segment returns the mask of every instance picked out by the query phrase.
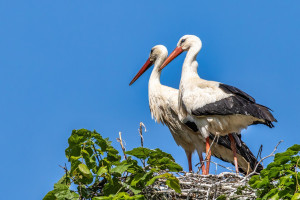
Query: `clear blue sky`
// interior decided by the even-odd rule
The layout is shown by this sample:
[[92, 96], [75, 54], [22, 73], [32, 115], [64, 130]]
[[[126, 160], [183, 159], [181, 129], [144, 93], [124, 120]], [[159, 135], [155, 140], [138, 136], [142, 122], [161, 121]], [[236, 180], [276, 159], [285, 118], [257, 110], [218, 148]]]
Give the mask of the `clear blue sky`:
[[[148, 81], [151, 69], [146, 73], [132, 86], [127, 85], [147, 59], [152, 46], [162, 44], [172, 51], [181, 35], [194, 34], [200, 37], [203, 43], [203, 47], [198, 57], [199, 66], [198, 73], [205, 79], [218, 81], [236, 86], [255, 97], [259, 103], [269, 106], [278, 120], [274, 129], [261, 126], [254, 126], [243, 132], [243, 138], [256, 155], [260, 143], [264, 145], [263, 155], [269, 154], [280, 139], [285, 141], [279, 148], [279, 152], [299, 141], [299, 112], [300, 86], [299, 82], [300, 64], [300, 23], [299, 0], [286, 2], [277, 0], [244, 2], [238, 1], [156, 1], [96, 1], [61, 0], [41, 1], [4, 1], [0, 2], [0, 104], [1, 150], [2, 154], [0, 168], [1, 176], [0, 187], [1, 199], [41, 199], [64, 173], [58, 165], [67, 162], [64, 153], [71, 130], [80, 128], [95, 129], [103, 135], [110, 138], [119, 149], [119, 145], [115, 139], [122, 130], [128, 150], [139, 145], [138, 124], [142, 120], [149, 130], [145, 135], [145, 146], [152, 148], [160, 148], [174, 156], [177, 162], [187, 169], [186, 157], [182, 149], [175, 144], [167, 127], [157, 124], [151, 119], [148, 103]], [[162, 74], [162, 83], [174, 87], [178, 88], [184, 55], [180, 55]], [[198, 157], [194, 155], [195, 162]]]

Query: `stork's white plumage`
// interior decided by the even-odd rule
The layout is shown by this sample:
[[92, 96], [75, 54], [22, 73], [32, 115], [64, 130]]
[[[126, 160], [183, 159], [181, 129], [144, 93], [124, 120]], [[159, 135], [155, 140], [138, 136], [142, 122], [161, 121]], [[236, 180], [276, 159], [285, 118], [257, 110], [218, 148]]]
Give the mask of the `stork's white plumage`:
[[[203, 161], [202, 154], [205, 149], [205, 140], [202, 135], [196, 133], [188, 126], [180, 121], [178, 117], [179, 110], [178, 103], [178, 90], [161, 84], [160, 79], [161, 71], [160, 73], [159, 68], [165, 60], [168, 54], [167, 50], [163, 45], [158, 45], [152, 48], [149, 58], [145, 64], [133, 79], [130, 84], [131, 85], [154, 63], [154, 68], [151, 74], [148, 87], [149, 91], [149, 105], [152, 116], [156, 121], [167, 125], [176, 143], [184, 149], [188, 158], [189, 170], [192, 171], [191, 156], [194, 151], [197, 150], [200, 160]], [[229, 137], [220, 137], [215, 146], [211, 150], [213, 155], [225, 161], [233, 163], [233, 153], [230, 147]], [[254, 156], [245, 144], [243, 142], [238, 150], [238, 154], [240, 167], [240, 171], [243, 172], [252, 171], [257, 162]], [[202, 168], [203, 174], [206, 171], [204, 165]], [[262, 169], [261, 165], [258, 170]], [[193, 124], [189, 125], [193, 127]], [[250, 169], [248, 168], [250, 163]]]
[[152, 117], [159, 123], [162, 123], [167, 125], [177, 145], [181, 146], [185, 151], [188, 161], [189, 167], [189, 171], [192, 171], [192, 166], [191, 157], [193, 152], [197, 150], [200, 160], [203, 160], [202, 153], [205, 149], [205, 144], [198, 135], [194, 133], [178, 119], [178, 90], [161, 84], [160, 81], [160, 75], [159, 68], [168, 56], [168, 52], [166, 48], [162, 45], [157, 45], [152, 48], [149, 58], [145, 64], [133, 79], [130, 84], [130, 85], [134, 83], [153, 63], [154, 67], [149, 80], [148, 88], [149, 104]]
[[[191, 35], [184, 35], [179, 41], [176, 48], [169, 56], [161, 67], [160, 70], [162, 69], [175, 58], [184, 51], [188, 51], [182, 67], [182, 74], [179, 89], [179, 118], [184, 123], [195, 123], [194, 131], [202, 134], [204, 138], [208, 138], [209, 134], [212, 133], [216, 135], [229, 135], [234, 152], [235, 145], [231, 133], [236, 133], [240, 134], [242, 129], [244, 129], [253, 124], [264, 124], [270, 127], [274, 127], [272, 123], [277, 120], [275, 119], [267, 107], [257, 104], [256, 103], [254, 98], [237, 88], [214, 81], [208, 81], [200, 78], [197, 72], [198, 64], [196, 60], [196, 57], [202, 47], [202, 42], [197, 36]], [[210, 142], [206, 141], [208, 147]], [[238, 170], [237, 163], [236, 164], [236, 170]]]

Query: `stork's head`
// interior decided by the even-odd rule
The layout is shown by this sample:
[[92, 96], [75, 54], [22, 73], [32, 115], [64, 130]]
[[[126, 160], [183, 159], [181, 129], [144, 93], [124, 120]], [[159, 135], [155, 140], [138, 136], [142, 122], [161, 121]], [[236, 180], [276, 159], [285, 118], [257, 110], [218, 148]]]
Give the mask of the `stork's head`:
[[166, 47], [162, 45], [157, 45], [152, 48], [149, 56], [149, 60], [153, 63], [158, 59], [162, 59], [165, 60], [168, 55], [168, 52]]
[[[157, 62], [161, 62], [161, 65], [164, 60], [165, 60], [168, 55], [168, 52], [166, 47], [162, 45], [156, 45], [151, 49], [149, 57], [146, 62], [136, 75], [132, 80], [129, 85], [131, 85], [146, 71], [155, 63]], [[155, 67], [159, 67], [161, 66], [157, 66]]]
[[188, 51], [190, 48], [194, 48], [198, 50], [199, 52], [202, 47], [202, 44], [201, 39], [194, 35], [183, 35], [185, 36], [181, 37], [177, 44], [177, 46], [174, 50], [168, 57], [162, 65], [159, 70], [161, 70], [166, 66], [174, 59], [178, 56], [184, 51]]
[[185, 36], [181, 37], [177, 44], [177, 48], [181, 48], [184, 52], [185, 51], [189, 50], [190, 47], [194, 46], [201, 49], [202, 45], [201, 39], [194, 35], [183, 35]]

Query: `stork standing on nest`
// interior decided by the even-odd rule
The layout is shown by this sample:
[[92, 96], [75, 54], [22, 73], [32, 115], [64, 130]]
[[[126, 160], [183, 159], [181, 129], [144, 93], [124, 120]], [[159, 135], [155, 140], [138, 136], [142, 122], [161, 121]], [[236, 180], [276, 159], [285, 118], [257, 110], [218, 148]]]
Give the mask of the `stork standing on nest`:
[[[167, 57], [168, 53], [167, 49], [162, 45], [157, 45], [152, 48], [149, 58], [144, 65], [130, 83], [130, 86], [148, 69], [154, 64], [154, 68], [149, 79], [149, 105], [152, 116], [156, 121], [167, 125], [176, 143], [185, 150], [188, 161], [189, 171], [192, 171], [192, 161], [191, 156], [196, 149], [199, 156], [200, 162], [203, 163], [203, 159], [202, 154], [205, 149], [205, 140], [201, 134], [195, 133], [193, 131], [190, 127], [180, 121], [178, 117], [179, 108], [178, 107], [178, 90], [161, 84], [160, 79], [161, 71], [160, 73], [159, 68], [163, 63]], [[237, 137], [234, 138], [239, 141], [240, 145], [238, 147], [238, 154], [240, 167], [240, 171], [243, 173], [252, 172], [255, 166], [256, 166], [257, 160], [247, 146]], [[213, 156], [217, 157], [227, 162], [234, 163], [233, 158], [233, 153], [230, 147], [229, 137], [225, 136], [226, 137], [221, 137], [216, 141], [216, 145], [211, 149]], [[202, 167], [202, 174], [208, 174], [203, 164]], [[259, 165], [257, 171], [261, 170], [263, 166]], [[213, 140], [214, 136], [210, 135], [210, 142]], [[196, 126], [195, 124], [191, 123], [190, 126]]]
[[182, 72], [179, 90], [179, 118], [182, 123], [189, 124], [193, 123], [197, 126], [192, 127], [194, 131], [201, 133], [206, 140], [206, 151], [208, 154], [207, 171], [209, 168], [209, 162], [210, 156], [208, 150], [210, 148], [209, 135], [211, 133], [222, 136], [227, 135], [229, 136], [231, 143], [231, 147], [233, 151], [236, 170], [238, 173], [238, 165], [236, 151], [236, 145], [232, 133], [240, 134], [242, 129], [244, 129], [253, 124], [263, 124], [268, 126], [271, 128], [275, 126], [271, 123], [277, 121], [270, 112], [269, 108], [256, 103], [254, 98], [237, 88], [232, 86], [213, 81], [208, 81], [200, 78], [197, 72], [198, 64], [196, 60], [197, 55], [202, 47], [202, 42], [197, 36], [191, 35], [184, 35], [179, 41], [176, 48], [168, 57], [160, 68], [160, 71], [170, 62], [184, 51], [188, 51], [182, 67]]

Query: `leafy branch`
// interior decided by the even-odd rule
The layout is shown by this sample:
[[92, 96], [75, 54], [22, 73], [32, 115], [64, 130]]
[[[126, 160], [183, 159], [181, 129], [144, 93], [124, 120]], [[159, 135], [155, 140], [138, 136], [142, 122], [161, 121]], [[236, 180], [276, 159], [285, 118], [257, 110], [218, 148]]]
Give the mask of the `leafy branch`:
[[[158, 180], [165, 180], [165, 184], [170, 188], [174, 189], [177, 194], [181, 192], [178, 179], [172, 173], [182, 171], [182, 167], [176, 163], [173, 157], [169, 154], [164, 152], [159, 149], [149, 149], [143, 147], [143, 140], [141, 131], [143, 125], [140, 125], [140, 131], [142, 146], [126, 152], [120, 131], [118, 141], [120, 142], [122, 150], [124, 154], [125, 160], [121, 160], [121, 156], [117, 150], [112, 145], [108, 138], [103, 138], [100, 134], [95, 131], [90, 131], [85, 129], [73, 130], [71, 135], [68, 140], [69, 147], [64, 151], [69, 163], [69, 170], [65, 164], [63, 177], [54, 185], [54, 189], [46, 194], [43, 200], [70, 199], [91, 199], [95, 200], [106, 199], [144, 199], [145, 190], [150, 187]], [[143, 166], [139, 164], [138, 159], [142, 160]]]
[[[257, 189], [257, 193], [258, 199], [265, 200], [272, 199], [276, 200], [277, 199], [290, 199], [294, 200], [296, 199], [300, 199], [300, 194], [298, 190], [299, 184], [298, 185], [299, 173], [299, 168], [298, 164], [300, 157], [299, 153], [300, 151], [300, 145], [295, 144], [284, 152], [275, 154], [274, 161], [267, 166], [259, 175], [255, 175], [250, 179], [249, 183], [252, 188]], [[276, 149], [279, 144], [278, 144], [275, 149], [269, 157], [273, 155]]]

